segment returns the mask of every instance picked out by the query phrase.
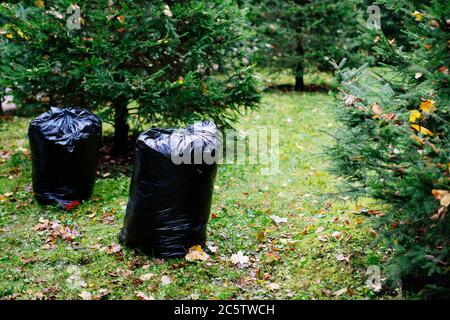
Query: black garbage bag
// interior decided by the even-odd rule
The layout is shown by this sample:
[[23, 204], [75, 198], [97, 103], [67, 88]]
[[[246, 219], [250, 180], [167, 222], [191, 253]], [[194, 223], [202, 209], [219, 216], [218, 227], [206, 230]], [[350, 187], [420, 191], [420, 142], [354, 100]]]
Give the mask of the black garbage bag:
[[33, 191], [38, 202], [43, 205], [52, 204], [57, 204], [69, 210], [80, 201], [88, 199], [93, 191], [102, 133], [101, 122], [97, 116], [88, 110], [75, 108], [51, 108], [51, 110], [34, 119], [31, 123], [28, 131], [32, 161], [32, 173]]
[[214, 123], [210, 121], [196, 123], [186, 129], [171, 130], [159, 129], [151, 129], [141, 134], [137, 140], [134, 167], [124, 225], [119, 237], [120, 242], [130, 247], [139, 249], [148, 255], [166, 258], [171, 258], [185, 255], [188, 249], [195, 245], [204, 245], [206, 240], [206, 228], [210, 213], [212, 193], [217, 169], [217, 157], [216, 153], [220, 146], [220, 139], [219, 132]]

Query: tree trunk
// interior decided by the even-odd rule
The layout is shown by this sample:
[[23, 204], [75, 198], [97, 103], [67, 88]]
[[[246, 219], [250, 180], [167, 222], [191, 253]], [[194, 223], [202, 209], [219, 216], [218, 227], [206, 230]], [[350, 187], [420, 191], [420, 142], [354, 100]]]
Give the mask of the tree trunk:
[[[297, 15], [296, 34], [297, 38], [296, 47], [296, 55], [298, 60], [295, 69], [295, 91], [305, 91], [304, 74], [305, 63], [304, 54], [304, 49], [302, 35], [302, 22], [303, 20], [301, 11]], [[299, 6], [307, 3], [307, 1], [302, 0], [298, 0], [294, 2]]]
[[295, 75], [295, 91], [303, 91], [305, 90], [304, 75], [304, 69], [302, 63], [298, 62], [296, 66]]
[[128, 117], [127, 100], [125, 99], [119, 99], [115, 107], [114, 129], [113, 148], [112, 153], [118, 155], [126, 155], [128, 150], [128, 135], [130, 127], [127, 122]]

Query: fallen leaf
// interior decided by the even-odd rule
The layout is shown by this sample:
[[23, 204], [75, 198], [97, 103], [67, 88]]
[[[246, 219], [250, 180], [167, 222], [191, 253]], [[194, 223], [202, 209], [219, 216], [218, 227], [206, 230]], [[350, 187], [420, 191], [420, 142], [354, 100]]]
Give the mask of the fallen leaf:
[[27, 265], [27, 264], [35, 262], [37, 260], [34, 258], [30, 258], [28, 259], [22, 259], [21, 261], [23, 265]]
[[188, 253], [186, 254], [185, 259], [188, 261], [205, 261], [209, 259], [209, 255], [203, 251], [202, 247], [198, 245], [190, 248]]
[[136, 292], [136, 295], [139, 300], [154, 300], [156, 299], [152, 296], [149, 296], [145, 294], [142, 292]]
[[73, 201], [69, 202], [70, 203], [64, 205], [64, 207], [67, 211], [71, 211], [72, 210], [76, 207], [80, 205], [80, 202], [78, 201]]
[[417, 122], [417, 120], [421, 118], [422, 114], [418, 111], [416, 110], [412, 110], [410, 113], [409, 122], [413, 123]]
[[373, 103], [371, 106], [372, 112], [377, 116], [381, 116], [383, 112], [382, 108], [376, 103]]
[[104, 248], [104, 251], [109, 254], [114, 254], [120, 252], [121, 248], [121, 247], [118, 243], [114, 244]]
[[348, 263], [350, 262], [350, 256], [347, 256], [346, 258], [346, 256], [342, 254], [338, 254], [336, 257], [336, 260], [339, 261], [344, 261]]
[[265, 254], [268, 262], [271, 263], [278, 261], [282, 260], [281, 259], [281, 255], [276, 252], [266, 252]]
[[358, 98], [354, 96], [349, 94], [344, 97], [344, 103], [345, 105], [350, 106], [354, 105], [358, 100]]
[[265, 235], [264, 231], [260, 230], [257, 232], [256, 239], [260, 242], [264, 242], [265, 240]]
[[120, 272], [122, 277], [126, 278], [132, 275], [133, 273], [133, 271], [129, 270], [121, 270]]
[[281, 223], [286, 223], [288, 221], [287, 218], [283, 218], [276, 215], [271, 215], [270, 218], [278, 225], [283, 224]]
[[419, 11], [415, 11], [411, 14], [415, 17], [416, 21], [421, 21], [423, 17], [422, 13], [419, 12]]
[[433, 100], [428, 99], [425, 101], [421, 102], [420, 107], [421, 110], [427, 113], [431, 113], [429, 112], [434, 111], [437, 109], [434, 107], [435, 101]]
[[332, 233], [332, 237], [336, 239], [337, 240], [339, 240], [342, 236], [342, 232], [336, 231]]
[[86, 291], [82, 291], [79, 295], [83, 300], [92, 300], [92, 295], [91, 293]]
[[433, 188], [432, 193], [436, 200], [440, 200], [440, 205], [446, 208], [449, 207], [450, 203], [450, 191], [448, 190], [442, 190], [434, 189]]
[[430, 217], [431, 220], [443, 220], [445, 217], [447, 212], [447, 208], [443, 206], [441, 206], [438, 210], [436, 214]]
[[240, 250], [237, 254], [233, 254], [230, 259], [232, 263], [238, 266], [239, 267], [244, 267], [248, 266], [249, 261], [249, 257], [244, 255]]
[[218, 246], [215, 245], [211, 243], [207, 245], [208, 249], [211, 253], [215, 253], [214, 254], [218, 252]]
[[267, 288], [271, 291], [276, 291], [280, 289], [280, 285], [276, 283], [271, 283], [267, 285]]
[[163, 286], [167, 286], [168, 285], [172, 282], [169, 276], [165, 275], [164, 274], [161, 278], [161, 282]]
[[414, 130], [423, 134], [424, 135], [426, 135], [433, 136], [433, 132], [432, 132], [426, 128], [422, 126], [416, 124], [412, 124], [411, 126]]
[[101, 299], [101, 298], [106, 296], [109, 295], [110, 291], [106, 289], [102, 288], [100, 290], [99, 288], [98, 295], [100, 299]]
[[154, 275], [156, 274], [148, 273], [146, 274], [145, 274], [139, 277], [139, 279], [143, 281], [147, 281], [156, 276]]
[[348, 292], [348, 289], [346, 288], [342, 288], [344, 289], [341, 289], [333, 293], [334, 296], [338, 297]]

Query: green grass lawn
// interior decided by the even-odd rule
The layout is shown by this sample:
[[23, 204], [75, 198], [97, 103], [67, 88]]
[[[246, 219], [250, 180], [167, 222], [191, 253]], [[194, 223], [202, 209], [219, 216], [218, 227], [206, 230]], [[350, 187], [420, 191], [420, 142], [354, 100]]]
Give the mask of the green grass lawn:
[[[332, 99], [325, 94], [265, 93], [261, 108], [244, 117], [238, 126], [241, 131], [262, 126], [280, 129], [280, 175], [262, 176], [258, 165], [222, 165], [219, 169], [213, 200], [212, 215], [208, 229], [208, 240], [211, 247], [218, 246], [215, 253], [205, 248], [210, 257], [209, 261], [189, 262], [183, 259], [167, 260], [152, 259], [125, 248], [117, 248], [117, 235], [122, 225], [128, 195], [129, 177], [122, 174], [108, 176], [101, 172], [92, 199], [69, 213], [53, 207], [41, 207], [33, 200], [31, 192], [31, 171], [26, 130], [30, 119], [13, 117], [0, 123], [0, 298], [35, 299], [80, 299], [84, 298], [125, 299], [151, 298], [162, 299], [355, 299], [367, 298], [388, 299], [400, 297], [400, 293], [375, 293], [366, 287], [366, 271], [369, 265], [380, 265], [387, 255], [383, 249], [373, 245], [368, 217], [360, 213], [365, 205], [346, 202], [340, 197], [325, 198], [320, 195], [336, 192], [337, 178], [327, 173], [327, 162], [322, 148], [333, 142], [325, 132], [336, 125], [332, 115]], [[54, 245], [46, 245], [47, 233], [33, 229], [41, 220], [56, 220], [81, 234], [72, 241], [58, 239]], [[230, 256], [240, 251], [250, 259], [248, 265], [236, 266], [230, 260]], [[275, 224], [271, 215], [287, 218], [287, 223]]]

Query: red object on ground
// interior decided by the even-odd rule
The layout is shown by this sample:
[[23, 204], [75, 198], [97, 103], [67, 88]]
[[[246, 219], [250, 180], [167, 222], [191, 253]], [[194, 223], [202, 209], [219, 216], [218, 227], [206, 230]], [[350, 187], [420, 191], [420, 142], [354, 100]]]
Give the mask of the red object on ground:
[[80, 205], [80, 202], [78, 201], [71, 201], [71, 202], [67, 204], [64, 206], [66, 210], [70, 211], [71, 210], [76, 207]]

